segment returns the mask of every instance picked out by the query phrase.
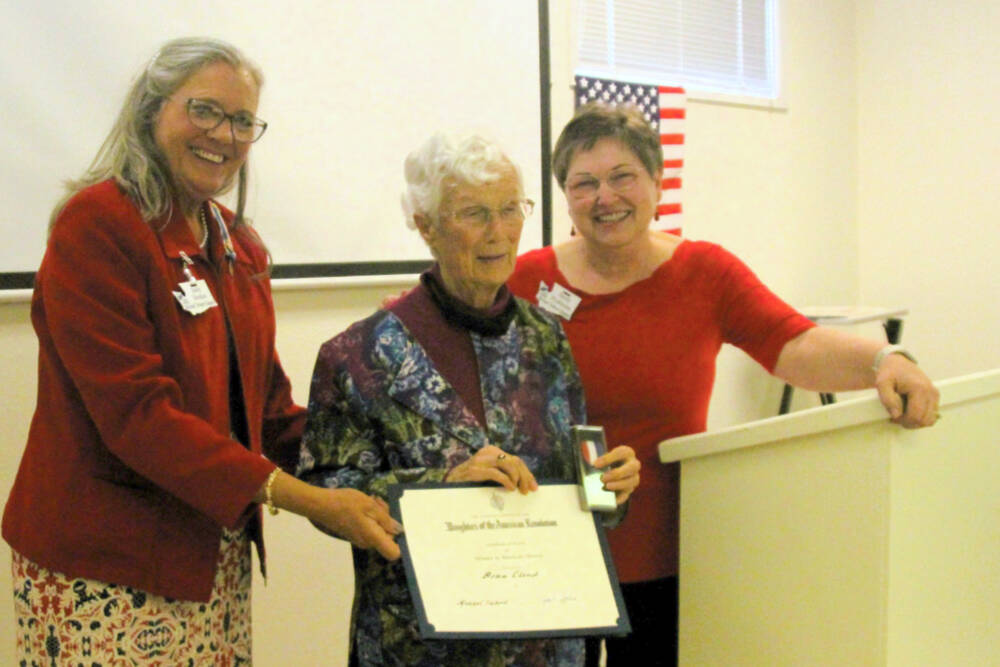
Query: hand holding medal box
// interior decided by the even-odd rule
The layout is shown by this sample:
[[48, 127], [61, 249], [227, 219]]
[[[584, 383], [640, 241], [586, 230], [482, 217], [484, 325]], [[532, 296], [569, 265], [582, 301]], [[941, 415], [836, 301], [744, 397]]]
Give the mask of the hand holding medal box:
[[604, 430], [602, 426], [573, 426], [572, 430], [576, 447], [579, 491], [582, 509], [586, 511], [614, 511], [617, 507], [615, 492], [605, 489], [601, 477], [606, 470], [594, 467], [592, 462], [607, 452]]

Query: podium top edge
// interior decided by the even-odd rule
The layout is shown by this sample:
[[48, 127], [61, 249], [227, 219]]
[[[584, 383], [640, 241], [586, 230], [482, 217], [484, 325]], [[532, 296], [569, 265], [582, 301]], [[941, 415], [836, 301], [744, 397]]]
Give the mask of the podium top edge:
[[[657, 445], [661, 463], [670, 463], [777, 442], [783, 440], [874, 422], [889, 423], [887, 413], [876, 395], [854, 399], [724, 428], [662, 441]], [[994, 395], [1000, 394], [1000, 368], [935, 382], [941, 393], [940, 408], [943, 414], [951, 406]]]

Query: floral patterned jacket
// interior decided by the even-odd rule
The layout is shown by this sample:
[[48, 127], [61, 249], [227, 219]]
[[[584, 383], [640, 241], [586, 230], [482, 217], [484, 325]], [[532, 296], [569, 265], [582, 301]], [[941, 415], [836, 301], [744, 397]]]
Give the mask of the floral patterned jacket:
[[[538, 480], [574, 481], [575, 472], [570, 426], [585, 423], [585, 406], [581, 383], [563, 331], [557, 320], [519, 299], [515, 316], [505, 335], [489, 337], [470, 332], [477, 360], [488, 428], [484, 430], [398, 318], [389, 311], [379, 311], [321, 346], [312, 380], [308, 416], [298, 475], [311, 483], [331, 488], [351, 487], [386, 499], [388, 485], [399, 482], [441, 482], [447, 471], [490, 443], [521, 457]], [[369, 665], [484, 665], [583, 665], [582, 639], [422, 641], [402, 561], [388, 562], [376, 552], [354, 549], [355, 599], [352, 620], [352, 664]]]

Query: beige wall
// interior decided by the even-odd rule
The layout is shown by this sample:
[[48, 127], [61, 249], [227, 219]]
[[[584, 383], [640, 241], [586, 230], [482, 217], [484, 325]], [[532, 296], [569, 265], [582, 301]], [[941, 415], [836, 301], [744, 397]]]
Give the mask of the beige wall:
[[907, 0], [859, 1], [858, 22], [858, 201], [860, 293], [863, 300], [905, 303], [912, 310], [903, 334], [934, 378], [948, 377], [1000, 366], [1000, 345], [996, 344], [1000, 321], [997, 256], [1000, 251], [1000, 39], [1000, 4], [992, 0], [952, 0], [948, 2], [911, 2]]
[[[689, 102], [684, 196], [686, 236], [723, 243], [746, 261], [778, 293], [795, 305], [862, 303], [911, 307], [904, 337], [936, 379], [1000, 365], [1000, 347], [994, 344], [1000, 314], [994, 305], [997, 284], [987, 252], [1000, 249], [996, 224], [997, 147], [1000, 143], [995, 86], [999, 69], [994, 35], [1000, 34], [1000, 17], [992, 0], [949, 2], [946, 10], [904, 1], [788, 0], [782, 3], [785, 111]], [[317, 535], [300, 520], [284, 514], [269, 522], [270, 583], [255, 586], [257, 664], [330, 665], [344, 656], [352, 583], [347, 549]], [[383, 294], [398, 291], [400, 284], [276, 292], [280, 350], [300, 402], [305, 402], [316, 349], [323, 340], [374, 309]], [[6, 495], [17, 466], [35, 399], [35, 344], [25, 303], [0, 303], [0, 381], [4, 389], [1, 416], [0, 495]], [[710, 421], [715, 427], [773, 415], [781, 386], [739, 353], [723, 351]], [[551, 0], [554, 130], [569, 116], [571, 0]], [[11, 605], [0, 604], [0, 664], [12, 664]], [[555, 239], [564, 238], [569, 227], [559, 198]], [[396, 196], [374, 183], [372, 197]], [[8, 572], [8, 553], [0, 549], [0, 570]], [[814, 404], [813, 396], [801, 395], [801, 404]], [[259, 221], [266, 239], [268, 221]]]
[[[3, 389], [3, 398], [0, 402], [0, 490], [5, 500], [13, 481], [26, 437], [34, 405], [37, 383], [35, 371], [36, 367], [37, 344], [29, 322], [29, 306], [23, 303], [0, 303], [0, 385]], [[0, 596], [0, 664], [13, 665], [15, 631], [10, 579], [10, 550], [0, 546]]]

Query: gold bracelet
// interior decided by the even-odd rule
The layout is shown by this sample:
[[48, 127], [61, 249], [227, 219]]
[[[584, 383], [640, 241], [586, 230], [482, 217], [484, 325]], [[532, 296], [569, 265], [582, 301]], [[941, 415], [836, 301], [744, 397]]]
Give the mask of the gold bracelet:
[[265, 483], [265, 501], [268, 511], [271, 515], [276, 515], [279, 513], [279, 509], [274, 505], [272, 493], [272, 488], [275, 480], [281, 471], [280, 468], [275, 468], [269, 475]]

